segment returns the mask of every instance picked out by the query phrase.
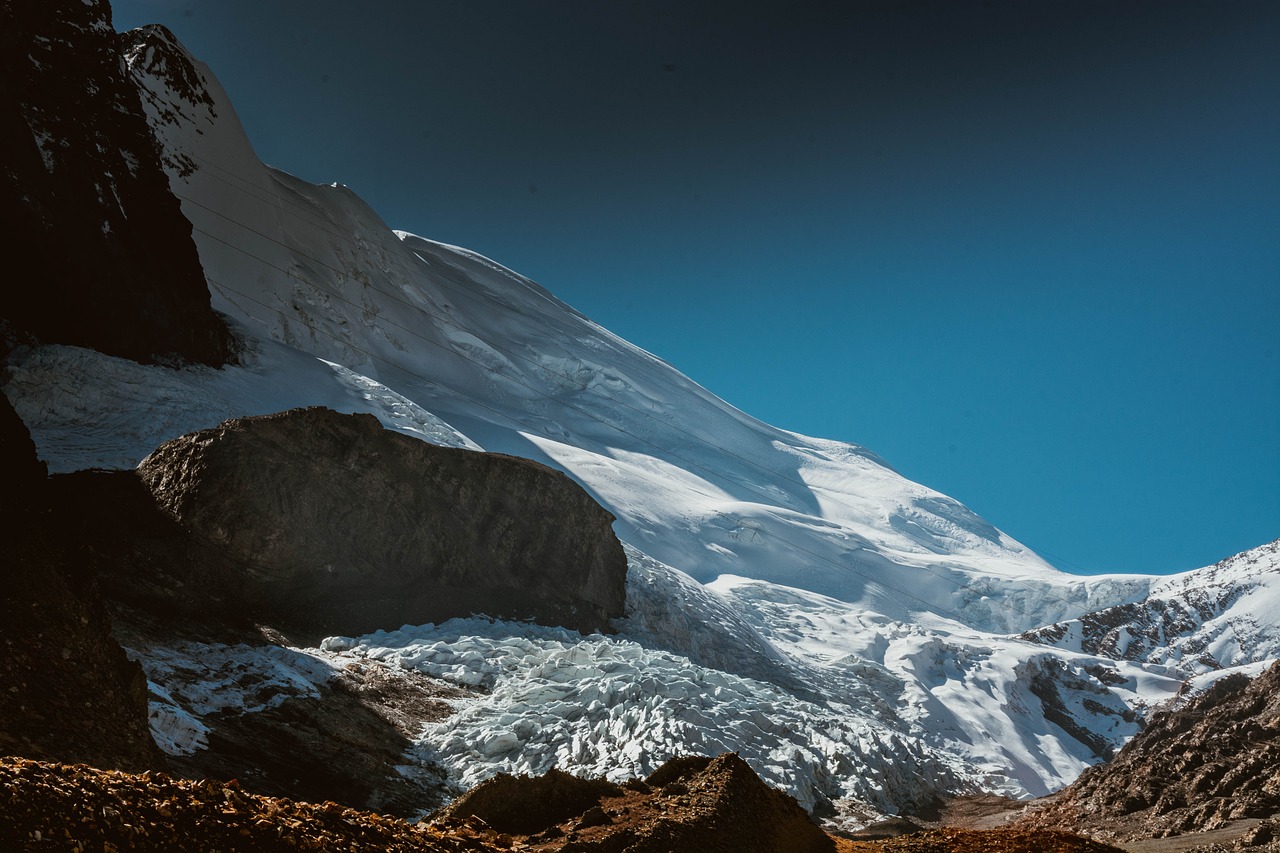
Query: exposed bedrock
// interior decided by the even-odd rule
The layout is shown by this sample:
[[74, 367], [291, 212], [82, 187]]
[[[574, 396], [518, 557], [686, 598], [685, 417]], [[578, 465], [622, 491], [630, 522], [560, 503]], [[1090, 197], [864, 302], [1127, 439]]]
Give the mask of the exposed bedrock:
[[1040, 826], [1060, 826], [1074, 831], [1105, 832], [1121, 838], [1156, 837], [1221, 829], [1241, 820], [1274, 818], [1280, 811], [1280, 664], [1275, 664], [1252, 680], [1238, 673], [1226, 676], [1176, 710], [1154, 714], [1143, 731], [1133, 738], [1111, 762], [1087, 769], [1076, 782], [1055, 797], [1047, 807], [1030, 815], [1027, 821]]

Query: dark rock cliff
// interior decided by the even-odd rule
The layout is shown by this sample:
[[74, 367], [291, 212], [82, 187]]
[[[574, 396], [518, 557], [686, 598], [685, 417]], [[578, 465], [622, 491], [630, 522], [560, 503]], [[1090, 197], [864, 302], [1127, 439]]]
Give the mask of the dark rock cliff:
[[27, 428], [6, 397], [0, 393], [0, 470], [4, 470], [6, 479], [3, 509], [6, 522], [12, 518], [12, 513], [42, 502], [47, 478], [47, 467], [37, 456], [37, 451]]
[[48, 0], [0, 0], [0, 220], [6, 224], [0, 235], [8, 267], [0, 297], [0, 325], [6, 339], [76, 344], [140, 361], [191, 361], [220, 366], [230, 358], [231, 336], [213, 309], [190, 229], [161, 169], [159, 148], [145, 120], [137, 91], [123, 66], [121, 37], [114, 32], [107, 0], [52, 2]]
[[113, 636], [94, 575], [82, 558], [88, 545], [68, 535], [67, 519], [49, 503], [43, 464], [39, 463], [27, 432], [4, 396], [0, 394], [0, 470], [6, 471], [5, 498], [0, 524], [0, 726], [0, 754], [96, 764], [103, 767], [142, 770], [163, 765], [163, 757], [152, 740], [148, 729], [146, 680], [139, 665], [128, 660]]
[[527, 459], [434, 446], [384, 429], [372, 415], [341, 415], [321, 407], [237, 420], [165, 443], [140, 464], [138, 473], [159, 506], [202, 546], [230, 559], [236, 595], [259, 604], [263, 619], [303, 634], [354, 633], [482, 613], [497, 617], [524, 618], [586, 631], [600, 629], [624, 610], [626, 559], [611, 526], [613, 517], [567, 476]]

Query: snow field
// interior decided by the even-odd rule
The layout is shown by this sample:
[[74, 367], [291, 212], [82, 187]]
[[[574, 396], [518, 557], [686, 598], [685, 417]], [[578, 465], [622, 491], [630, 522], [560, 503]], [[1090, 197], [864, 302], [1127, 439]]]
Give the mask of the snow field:
[[476, 444], [436, 416], [396, 392], [356, 372], [270, 341], [254, 341], [252, 349], [242, 355], [242, 363], [217, 370], [198, 366], [178, 370], [142, 364], [75, 347], [54, 345], [14, 351], [3, 366], [4, 391], [30, 429], [39, 456], [54, 474], [90, 468], [131, 469], [160, 444], [189, 432], [214, 427], [230, 418], [272, 413], [299, 406], [324, 405], [343, 413], [370, 412], [386, 427], [443, 446], [478, 448]]

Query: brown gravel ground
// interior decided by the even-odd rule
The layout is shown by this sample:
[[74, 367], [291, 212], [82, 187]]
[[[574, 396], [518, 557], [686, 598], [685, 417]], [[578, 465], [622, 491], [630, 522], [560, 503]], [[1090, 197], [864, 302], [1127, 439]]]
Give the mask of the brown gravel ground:
[[1117, 848], [1065, 832], [1020, 830], [970, 830], [954, 828], [943, 828], [879, 842], [861, 842], [837, 839], [837, 853], [940, 853], [1122, 853]]
[[[769, 826], [779, 819], [736, 769], [721, 758], [707, 769], [722, 769], [702, 780], [696, 773], [674, 781], [651, 777], [653, 785], [636, 781], [611, 792], [578, 817], [556, 821], [535, 835], [506, 834], [473, 814], [416, 824], [332, 803], [315, 804], [245, 793], [236, 782], [186, 781], [157, 772], [135, 774], [15, 758], [0, 759], [0, 851], [104, 851], [311, 851], [483, 853], [506, 850], [619, 853], [630, 850], [697, 851], [775, 849], [781, 853], [815, 848], [814, 840], [799, 827], [780, 833], [753, 831], [741, 835], [742, 826], [762, 817]], [[967, 830], [939, 829], [881, 842], [833, 841], [833, 850], [849, 853], [1114, 853], [1115, 848], [1062, 832], [1031, 830]], [[717, 829], [716, 813], [731, 819]], [[701, 802], [699, 791], [705, 787], [712, 800]], [[744, 790], [750, 795], [743, 799], [733, 791]]]

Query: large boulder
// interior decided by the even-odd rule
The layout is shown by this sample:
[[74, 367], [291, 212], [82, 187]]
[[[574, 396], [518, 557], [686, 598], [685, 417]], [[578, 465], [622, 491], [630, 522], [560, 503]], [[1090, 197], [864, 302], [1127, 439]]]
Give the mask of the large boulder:
[[164, 444], [139, 464], [138, 473], [159, 507], [202, 544], [229, 557], [237, 567], [244, 600], [261, 603], [279, 624], [306, 633], [354, 633], [482, 613], [497, 617], [526, 619], [587, 631], [601, 629], [624, 609], [626, 565], [623, 549], [610, 527], [614, 518], [566, 475], [527, 459], [436, 446], [384, 429], [372, 415], [342, 415], [322, 407], [236, 420]]

